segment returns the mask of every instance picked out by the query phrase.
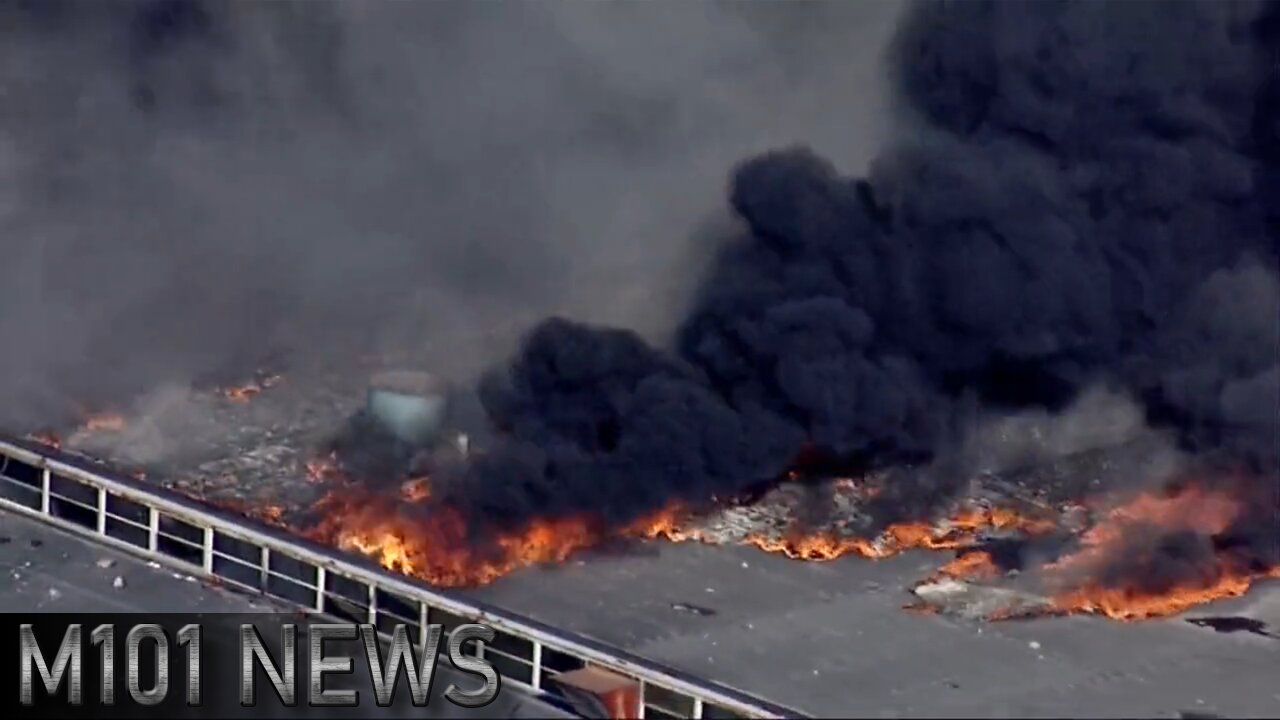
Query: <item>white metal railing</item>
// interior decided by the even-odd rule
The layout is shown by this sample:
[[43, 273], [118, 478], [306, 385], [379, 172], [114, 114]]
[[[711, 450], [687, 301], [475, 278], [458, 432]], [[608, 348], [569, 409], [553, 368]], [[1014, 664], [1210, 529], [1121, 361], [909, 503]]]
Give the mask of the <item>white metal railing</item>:
[[424, 585], [333, 552], [326, 552], [280, 533], [269, 533], [252, 521], [202, 507], [195, 501], [59, 459], [53, 450], [43, 451], [0, 440], [0, 506], [194, 574], [277, 598], [317, 612], [376, 625], [384, 634], [395, 623], [418, 629], [429, 623], [444, 623], [446, 632], [464, 622], [478, 622], [494, 628], [495, 639], [481, 650], [506, 681], [543, 693], [549, 677], [590, 664], [640, 680], [643, 718], [742, 718], [797, 717], [796, 713], [695, 678], [685, 677], [649, 662], [497, 610], [439, 593]]

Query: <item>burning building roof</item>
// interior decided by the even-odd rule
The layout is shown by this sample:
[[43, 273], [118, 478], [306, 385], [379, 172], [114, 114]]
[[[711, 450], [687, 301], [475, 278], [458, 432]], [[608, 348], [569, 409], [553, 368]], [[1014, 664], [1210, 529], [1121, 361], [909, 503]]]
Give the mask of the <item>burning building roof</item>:
[[[341, 460], [324, 451], [327, 432], [315, 432], [310, 449], [291, 456], [262, 451], [278, 441], [270, 427], [257, 426], [248, 408], [211, 389], [195, 405], [202, 414], [220, 406], [226, 443], [239, 451], [217, 467], [152, 464], [146, 477], [303, 533], [325, 530], [326, 539], [458, 592], [818, 716], [846, 713], [918, 716], [965, 710], [980, 715], [1015, 706], [1030, 716], [1153, 714], [1196, 711], [1233, 715], [1267, 714], [1271, 700], [1252, 690], [1259, 678], [1243, 668], [1268, 668], [1277, 649], [1269, 635], [1280, 623], [1272, 591], [1175, 618], [1130, 624], [1052, 616], [1091, 608], [1055, 608], [1034, 570], [1051, 553], [1068, 558], [1088, 545], [1057, 553], [1061, 529], [1108, 526], [1107, 521], [1136, 515], [1123, 504], [1091, 510], [1059, 498], [1080, 496], [1080, 489], [1145, 464], [1152, 451], [1145, 443], [1101, 448], [1038, 466], [972, 478], [965, 508], [931, 521], [894, 526], [875, 539], [864, 534], [875, 520], [861, 508], [876, 496], [875, 478], [809, 484], [787, 481], [749, 502], [693, 517], [663, 516], [624, 539], [592, 535], [590, 526], [545, 524], [540, 530], [507, 535], [503, 556], [457, 544], [446, 525], [423, 534], [419, 519], [404, 509], [424, 500], [424, 481], [412, 479], [399, 487], [400, 503], [366, 496], [341, 478]], [[68, 434], [63, 446], [89, 447], [123, 465], [127, 446], [112, 441], [148, 418], [124, 413], [125, 424]], [[1176, 500], [1141, 501], [1136, 512], [1197, 522]], [[262, 415], [278, 415], [267, 404], [286, 402], [283, 382], [277, 394], [256, 396]], [[914, 601], [909, 590], [938, 617], [902, 611]], [[1040, 617], [1035, 623], [978, 622], [1030, 616]], [[1217, 635], [1215, 628], [1238, 626], [1255, 630]], [[814, 515], [815, 494], [828, 513]], [[243, 480], [219, 479], [227, 471], [238, 473]]]
[[[1264, 11], [1232, 3], [1166, 7], [1043, 4], [1021, 7], [976, 3], [923, 6], [908, 17], [895, 48], [903, 104], [933, 135], [903, 137], [886, 149], [868, 178], [847, 178], [808, 150], [779, 151], [744, 162], [734, 174], [729, 199], [745, 228], [714, 264], [669, 353], [632, 334], [553, 318], [533, 330], [511, 364], [487, 376], [479, 392], [498, 435], [482, 455], [435, 478], [430, 502], [406, 511], [408, 526], [453, 527], [460, 544], [503, 554], [512, 533], [564, 533], [583, 546], [649, 526], [666, 513], [724, 505], [814, 466], [888, 477], [867, 505], [877, 537], [904, 538], [905, 528], [963, 508], [971, 472], [958, 450], [980, 417], [1031, 407], [1063, 410], [1091, 387], [1109, 387], [1137, 402], [1144, 423], [1171, 434], [1185, 461], [1161, 479], [1113, 477], [1088, 500], [1104, 519], [1082, 530], [1080, 555], [1046, 559], [1052, 567], [1071, 566], [1085, 596], [1073, 605], [1127, 617], [1115, 597], [1197, 589], [1232, 594], [1280, 566], [1276, 527], [1277, 499], [1277, 247], [1260, 192], [1267, 190], [1271, 61]], [[1105, 519], [1113, 500], [1154, 514]], [[1218, 513], [1202, 523], [1168, 507]], [[772, 543], [803, 556], [808, 541]], [[834, 540], [851, 552], [871, 553], [855, 540]]]
[[[658, 347], [633, 332], [553, 317], [532, 328], [511, 360], [486, 375], [476, 390], [485, 437], [449, 452], [388, 437], [359, 409], [364, 370], [328, 384], [265, 374], [241, 390], [195, 393], [212, 440], [191, 457], [147, 456], [141, 439], [104, 445], [98, 453], [151, 466], [215, 501], [249, 489], [270, 495], [239, 501], [260, 516], [437, 585], [473, 588], [492, 584], [527, 566], [567, 562], [584, 551], [660, 544], [752, 545], [796, 561], [834, 561], [846, 556], [899, 560], [918, 550], [953, 553], [910, 579], [918, 609], [983, 619], [1092, 613], [1123, 621], [1165, 617], [1244, 592], [1280, 573], [1280, 427], [1280, 293], [1276, 217], [1276, 7], [1249, 3], [1000, 3], [922, 4], [907, 14], [892, 52], [895, 87], [907, 120], [865, 177], [847, 177], [811, 150], [793, 147], [748, 159], [733, 171], [728, 198], [739, 228], [714, 260], [670, 347]], [[1041, 417], [1048, 428], [1019, 462], [992, 461], [1020, 442], [983, 429], [1022, 417]], [[132, 421], [88, 419], [73, 444], [92, 452], [91, 439], [134, 432]], [[1125, 427], [1112, 433], [1096, 397], [1117, 397]], [[257, 414], [277, 396], [284, 411]], [[681, 597], [681, 609], [706, 605]]]
[[[1016, 533], [1057, 583], [1054, 605], [1124, 617], [1164, 613], [1118, 609], [1116, 597], [1174, 594], [1234, 595], [1280, 566], [1277, 538], [1277, 342], [1276, 241], [1266, 213], [1271, 134], [1270, 10], [1226, 2], [1161, 8], [1044, 4], [1020, 8], [974, 3], [922, 6], [907, 15], [894, 46], [894, 71], [904, 109], [932, 133], [895, 138], [867, 178], [846, 178], [808, 149], [783, 150], [745, 161], [733, 174], [729, 198], [742, 232], [722, 248], [670, 349], [656, 348], [634, 333], [552, 318], [534, 327], [509, 363], [485, 375], [477, 393], [488, 438], [463, 460], [420, 451], [366, 427], [352, 388], [335, 401], [321, 382], [293, 389], [289, 420], [249, 444], [219, 436], [183, 464], [197, 468], [204, 495], [216, 484], [249, 485], [246, 463], [315, 480], [307, 532], [441, 585], [479, 585], [527, 564], [564, 560], [573, 552], [613, 541], [650, 537], [715, 540], [708, 527], [762, 503], [793, 480], [809, 488], [800, 507], [763, 530], [743, 529], [738, 540], [806, 559], [978, 547], [994, 532]], [[1115, 472], [1029, 518], [1018, 505], [1062, 489], [1029, 484], [991, 505], [974, 497], [973, 436], [991, 419], [1031, 411], [1057, 416], [1086, 405], [1100, 387], [1132, 404], [1143, 433], [1164, 439], [1179, 460], [1129, 477]], [[249, 383], [220, 391], [227, 402], [254, 408], [281, 382], [276, 374], [262, 373]], [[115, 416], [94, 416], [81, 429], [91, 437], [126, 431]], [[842, 505], [823, 485], [845, 475], [862, 496]], [[1085, 506], [1088, 520], [1068, 527], [1061, 504]], [[1187, 47], [1215, 60], [1188, 62]], [[136, 435], [127, 454], [146, 456]], [[1187, 507], [1212, 516], [1188, 521]]]
[[[426, 450], [426, 466], [380, 475], [376, 484], [363, 475], [370, 467], [358, 453], [353, 467], [343, 449], [353, 446], [347, 434], [357, 427], [364, 440], [355, 444], [362, 452], [394, 440], [373, 441], [361, 411], [346, 414], [359, 400], [337, 401], [338, 393], [288, 393], [283, 382], [278, 394], [255, 398], [256, 408], [221, 388], [181, 395], [181, 400], [142, 404], [142, 414], [94, 416], [57, 443], [67, 451], [89, 453], [148, 478], [352, 552], [369, 555], [387, 567], [440, 587], [482, 587], [524, 567], [563, 563], [583, 552], [608, 547], [631, 551], [657, 541], [752, 547], [798, 561], [827, 562], [850, 556], [881, 560], [917, 550], [955, 555], [910, 586], [926, 608], [990, 621], [1033, 615], [1096, 613], [1123, 621], [1172, 615], [1213, 600], [1237, 596], [1276, 573], [1265, 554], [1250, 557], [1227, 532], [1242, 513], [1257, 512], [1242, 491], [1188, 477], [1180, 486], [1163, 483], [1121, 498], [1111, 492], [1089, 493], [1150, 471], [1151, 459], [1167, 451], [1160, 436], [1145, 436], [1084, 449], [1048, 462], [985, 471], [968, 477], [966, 490], [952, 504], [920, 519], [883, 522], [878, 504], [884, 492], [906, 472], [932, 472], [931, 468], [870, 473], [854, 478], [807, 478], [797, 472], [757, 494], [694, 505], [677, 502], [618, 526], [587, 514], [544, 518], [477, 538], [465, 515], [439, 502], [431, 471], [442, 450]], [[218, 418], [200, 443], [163, 433], [185, 432], [181, 417]], [[280, 418], [283, 407], [292, 407], [299, 420], [293, 427], [260, 424], [263, 417]], [[140, 452], [181, 447], [181, 453], [153, 455], [140, 462]], [[323, 408], [297, 401], [328, 396]], [[447, 463], [468, 462], [453, 449]], [[1154, 564], [1180, 563], [1174, 571]]]

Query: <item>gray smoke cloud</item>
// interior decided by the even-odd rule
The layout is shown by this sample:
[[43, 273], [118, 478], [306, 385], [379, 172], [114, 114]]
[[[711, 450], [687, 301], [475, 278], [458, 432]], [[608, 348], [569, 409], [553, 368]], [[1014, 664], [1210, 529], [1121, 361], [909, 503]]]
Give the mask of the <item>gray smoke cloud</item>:
[[408, 347], [445, 374], [464, 378], [501, 355], [519, 331], [551, 312], [663, 335], [685, 303], [692, 281], [715, 247], [725, 169], [745, 155], [802, 137], [851, 172], [862, 170], [878, 144], [887, 111], [878, 59], [899, 11], [897, 2], [808, 4], [632, 3], [247, 3], [42, 1], [0, 3], [0, 338], [0, 421], [24, 428], [90, 406], [118, 403], [161, 382], [194, 380], [212, 373], [242, 373], [267, 359], [327, 359]]

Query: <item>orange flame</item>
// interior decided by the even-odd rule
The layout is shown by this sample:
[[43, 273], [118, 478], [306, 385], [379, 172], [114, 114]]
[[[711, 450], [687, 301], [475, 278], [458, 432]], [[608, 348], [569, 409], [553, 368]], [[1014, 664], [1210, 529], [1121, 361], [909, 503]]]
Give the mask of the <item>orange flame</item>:
[[[401, 484], [396, 493], [377, 493], [357, 484], [344, 482], [335, 454], [307, 462], [308, 478], [339, 483], [310, 510], [323, 519], [303, 533], [312, 539], [366, 556], [385, 567], [442, 587], [482, 586], [518, 569], [534, 565], [563, 562], [573, 554], [612, 539], [663, 539], [673, 542], [725, 542], [716, 532], [695, 522], [689, 509], [678, 504], [624, 527], [608, 529], [589, 517], [571, 517], [539, 519], [477, 544], [461, 513], [434, 497], [429, 477], [416, 477]], [[1173, 493], [1141, 495], [1097, 515], [1080, 536], [1079, 550], [1041, 569], [1053, 589], [1048, 614], [1094, 613], [1124, 621], [1171, 615], [1211, 600], [1243, 594], [1253, 582], [1265, 577], [1280, 577], [1280, 567], [1259, 571], [1240, 567], [1225, 555], [1199, 576], [1170, 587], [1152, 589], [1101, 583], [1099, 570], [1133, 552], [1130, 543], [1134, 527], [1161, 533], [1189, 531], [1208, 537], [1227, 530], [1247, 506], [1230, 492], [1187, 486]], [[993, 580], [1003, 573], [990, 553], [980, 548], [988, 531], [1012, 531], [1029, 537], [1077, 526], [1065, 516], [1087, 517], [1084, 506], [1074, 506], [1053, 517], [1024, 513], [1007, 508], [969, 506], [941, 521], [894, 522], [873, 538], [791, 530], [780, 534], [752, 533], [738, 542], [799, 560], [826, 561], [852, 554], [876, 560], [912, 550], [964, 550], [934, 573], [933, 579]], [[283, 524], [284, 510], [270, 505], [248, 513], [273, 524]], [[844, 480], [837, 488], [849, 491], [855, 485]], [[1000, 611], [988, 619], [1001, 620]]]
[[206, 498], [201, 499], [213, 505], [274, 526], [289, 528], [285, 518], [288, 508], [277, 504], [251, 505], [249, 501], [233, 498]]
[[[751, 534], [743, 541], [767, 552], [783, 554], [790, 558], [811, 561], [829, 561], [851, 554], [874, 559], [886, 558], [914, 549], [942, 550], [969, 547], [979, 543], [979, 533], [991, 530], [1020, 530], [1028, 534], [1038, 534], [1052, 530], [1055, 526], [1051, 520], [1021, 515], [1015, 511], [1001, 508], [972, 508], [960, 512], [955, 516], [938, 524], [920, 521], [890, 524], [878, 538], [844, 537], [826, 532], [792, 532], [781, 537]], [[692, 540], [711, 541], [703, 531], [681, 529], [679, 512], [667, 511], [641, 524], [638, 534], [648, 538], [662, 537], [675, 542]]]
[[[376, 495], [358, 487], [344, 486], [329, 493], [316, 508], [324, 519], [307, 534], [314, 539], [370, 557], [388, 569], [412, 575], [438, 586], [470, 586], [486, 584], [518, 568], [539, 564], [562, 562], [574, 553], [613, 538], [651, 539], [662, 538], [675, 542], [686, 541], [719, 542], [709, 531], [687, 524], [688, 512], [678, 504], [628, 526], [607, 531], [585, 518], [543, 519], [504, 534], [481, 549], [469, 543], [462, 517], [447, 507], [433, 501], [428, 478], [416, 478], [401, 485], [399, 498]], [[915, 548], [941, 549], [966, 547], [977, 543], [980, 530], [1018, 527], [1036, 533], [1053, 526], [1046, 520], [1023, 516], [1008, 510], [973, 509], [935, 526], [924, 522], [892, 525], [878, 540], [794, 534], [781, 539], [752, 534], [743, 542], [797, 559], [829, 560], [851, 552], [876, 559]], [[402, 502], [412, 502], [420, 512], [409, 514]]]
[[[372, 495], [348, 488], [346, 499], [333, 492], [324, 500], [326, 520], [309, 534], [314, 538], [370, 557], [388, 569], [415, 576], [437, 586], [471, 586], [487, 584], [516, 569], [538, 564], [562, 562], [574, 553], [613, 537], [718, 543], [712, 532], [687, 524], [688, 512], [676, 505], [632, 525], [608, 533], [581, 517], [537, 521], [503, 535], [483, 548], [469, 545], [462, 517], [444, 506], [431, 503], [431, 487], [426, 477], [403, 483], [399, 499]], [[910, 522], [891, 524], [878, 538], [838, 537], [828, 534], [750, 535], [742, 542], [796, 559], [825, 561], [849, 554], [881, 559], [912, 549], [939, 550], [972, 548], [980, 543], [980, 533], [987, 530], [1015, 530], [1034, 536], [1057, 528], [1053, 520], [1025, 515], [1005, 508], [970, 508], [938, 523]], [[1167, 529], [1186, 528], [1209, 534], [1225, 530], [1241, 507], [1230, 495], [1192, 489], [1172, 497], [1145, 495], [1112, 510], [1082, 536], [1082, 550], [1046, 568], [1056, 573], [1088, 568], [1122, 550], [1119, 544], [1125, 523], [1154, 522]], [[1223, 572], [1205, 582], [1157, 593], [1089, 585], [1071, 586], [1055, 596], [1051, 613], [1098, 612], [1114, 619], [1129, 620], [1172, 614], [1213, 599], [1242, 594], [1259, 575]], [[975, 550], [962, 554], [939, 569], [934, 577], [993, 579], [1001, 572], [988, 551]], [[419, 505], [426, 514], [411, 517], [400, 511], [404, 499]], [[1266, 574], [1280, 578], [1280, 567]]]
[[1241, 563], [1224, 552], [1217, 552], [1213, 563], [1198, 569], [1198, 574], [1155, 589], [1138, 585], [1139, 578], [1120, 577], [1121, 585], [1096, 579], [1108, 564], [1129, 557], [1141, 563], [1141, 549], [1131, 548], [1130, 539], [1135, 531], [1157, 536], [1188, 531], [1209, 538], [1227, 530], [1246, 508], [1245, 501], [1224, 490], [1208, 490], [1193, 485], [1165, 495], [1143, 494], [1106, 512], [1102, 519], [1081, 536], [1082, 549], [1046, 567], [1059, 589], [1053, 598], [1054, 610], [1060, 613], [1094, 613], [1118, 620], [1130, 621], [1178, 614], [1192, 607], [1215, 600], [1242, 595], [1258, 580], [1280, 577], [1280, 567], [1261, 569], [1240, 567]]
[[990, 553], [986, 551], [974, 551], [963, 553], [937, 570], [934, 576], [935, 579], [947, 578], [964, 579], [985, 579], [997, 577], [1002, 573]]
[[339, 474], [336, 453], [332, 452], [326, 456], [311, 459], [305, 462], [305, 470], [308, 481], [316, 483], [338, 478]]
[[[89, 433], [113, 433], [122, 431], [127, 427], [127, 421], [123, 415], [116, 413], [87, 414], [79, 431]], [[26, 438], [55, 449], [61, 449], [63, 445], [63, 439], [60, 434], [50, 431], [40, 431], [27, 434]]]
[[283, 378], [279, 375], [269, 375], [242, 385], [229, 387], [222, 390], [223, 396], [234, 402], [247, 402], [265, 390], [270, 388], [279, 383]]
[[284, 525], [285, 508], [279, 505], [269, 504], [255, 509], [250, 513], [258, 519], [273, 525]]
[[41, 431], [28, 434], [28, 438], [33, 441], [55, 449], [60, 449], [62, 446], [62, 439], [58, 434], [46, 431]]
[[1132, 621], [1175, 615], [1197, 606], [1217, 600], [1241, 596], [1257, 581], [1280, 578], [1280, 566], [1258, 573], [1233, 571], [1220, 565], [1213, 571], [1218, 575], [1213, 579], [1180, 585], [1161, 592], [1148, 592], [1132, 588], [1115, 588], [1092, 584], [1083, 588], [1062, 593], [1054, 598], [1054, 607], [1060, 614], [1085, 613], [1100, 614], [1115, 620]]
[[[368, 556], [385, 568], [416, 577], [440, 587], [476, 586], [489, 583], [519, 568], [538, 564], [562, 562], [575, 552], [597, 544], [602, 538], [590, 522], [578, 519], [536, 521], [481, 547], [469, 540], [463, 518], [449, 507], [439, 504], [421, 505], [421, 514], [409, 515], [397, 499], [370, 496], [357, 489], [343, 488], [329, 493], [319, 504], [326, 518], [307, 534], [313, 539]], [[426, 479], [417, 479], [405, 484], [402, 490], [405, 496], [420, 503], [431, 497]]]

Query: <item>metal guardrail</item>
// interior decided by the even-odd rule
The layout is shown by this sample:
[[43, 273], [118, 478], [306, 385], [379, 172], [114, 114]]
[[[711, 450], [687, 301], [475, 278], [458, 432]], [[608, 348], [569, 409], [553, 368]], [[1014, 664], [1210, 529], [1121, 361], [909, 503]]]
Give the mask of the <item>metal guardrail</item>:
[[446, 594], [374, 565], [160, 488], [119, 476], [49, 448], [0, 438], [0, 506], [184, 571], [351, 621], [372, 623], [385, 633], [396, 624], [406, 624], [412, 632], [430, 622], [444, 625], [446, 631], [470, 621], [492, 626], [496, 638], [477, 650], [510, 682], [539, 693], [546, 691], [548, 678], [589, 665], [605, 668], [641, 681], [642, 718], [767, 718], [798, 717], [797, 713], [598, 643], [496, 608]]

